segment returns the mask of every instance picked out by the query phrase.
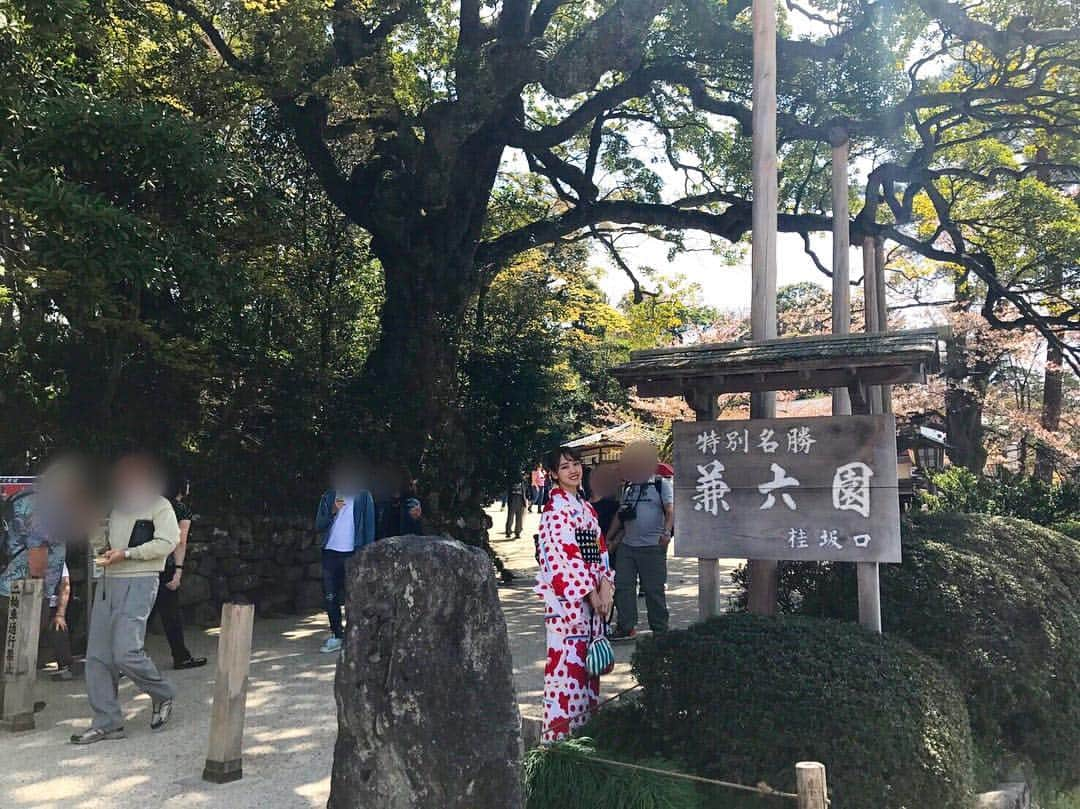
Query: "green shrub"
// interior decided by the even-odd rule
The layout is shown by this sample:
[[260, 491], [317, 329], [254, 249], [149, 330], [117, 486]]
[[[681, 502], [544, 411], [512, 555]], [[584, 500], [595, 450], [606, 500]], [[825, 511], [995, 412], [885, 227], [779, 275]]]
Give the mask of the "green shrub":
[[902, 565], [883, 567], [883, 619], [886, 631], [898, 634], [946, 665], [965, 689], [974, 734], [981, 746], [1007, 750], [1030, 758], [1040, 770], [1057, 780], [1080, 779], [1080, 545], [1063, 535], [1022, 520], [974, 515], [943, 514], [920, 517], [909, 527]]
[[1049, 485], [1033, 477], [1002, 471], [993, 476], [979, 476], [962, 467], [952, 466], [932, 477], [933, 492], [919, 492], [917, 508], [934, 513], [945, 512], [981, 513], [1027, 519], [1042, 525], [1048, 525], [1080, 517], [1080, 483], [1069, 481]]
[[603, 748], [638, 756], [652, 751], [701, 775], [753, 785], [762, 780], [777, 789], [794, 790], [794, 763], [814, 759], [825, 763], [836, 807], [967, 809], [972, 794], [972, 748], [967, 714], [959, 690], [941, 667], [898, 639], [874, 635], [854, 624], [790, 616], [774, 620], [733, 613], [690, 628], [642, 639], [634, 656], [634, 671], [643, 688], [640, 707], [598, 717], [590, 728]]
[[1072, 519], [1056, 523], [1052, 526], [1052, 530], [1056, 531], [1077, 540], [1080, 540], [1080, 519]]
[[[1054, 782], [1076, 784], [1080, 774], [1080, 611], [1080, 543], [1027, 521], [974, 514], [918, 515], [903, 525], [903, 563], [881, 566], [883, 623], [886, 634], [896, 634], [946, 665], [965, 692], [975, 740], [988, 756], [996, 758], [1007, 752], [1022, 755]], [[786, 591], [782, 601], [807, 615], [854, 619], [858, 608], [854, 565], [801, 563], [786, 565], [780, 583]]]
[[[593, 760], [596, 751], [591, 739], [581, 738], [529, 751], [524, 762], [526, 809], [600, 809], [700, 809], [701, 804], [694, 786], [684, 781], [642, 771], [630, 771]], [[658, 760], [641, 762], [653, 768], [667, 769], [671, 766]]]

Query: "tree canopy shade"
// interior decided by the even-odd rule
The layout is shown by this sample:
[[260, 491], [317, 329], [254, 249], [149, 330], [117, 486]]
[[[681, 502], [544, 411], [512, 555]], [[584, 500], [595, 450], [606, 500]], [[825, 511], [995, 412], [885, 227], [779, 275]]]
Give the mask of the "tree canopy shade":
[[[260, 1], [162, 0], [212, 50], [226, 76], [256, 90], [277, 110], [334, 204], [371, 235], [371, 248], [385, 272], [386, 296], [379, 341], [367, 364], [365, 387], [397, 403], [386, 419], [404, 461], [414, 464], [429, 436], [454, 429], [457, 394], [454, 377], [465, 314], [499, 268], [524, 250], [569, 239], [606, 238], [627, 228], [679, 243], [687, 230], [734, 242], [750, 230], [749, 165], [751, 38], [746, 0], [532, 0]], [[984, 316], [1000, 326], [1034, 325], [1054, 344], [1080, 321], [1075, 262], [1066, 268], [1064, 283], [1050, 291], [1042, 267], [1009, 274], [976, 233], [994, 223], [967, 215], [971, 198], [1010, 197], [1041, 170], [1050, 189], [1075, 180], [1077, 45], [1074, 8], [1067, 2], [987, 3], [970, 9], [948, 0], [859, 1], [822, 4], [822, 15], [789, 3], [790, 11], [820, 33], [778, 41], [781, 153], [780, 230], [805, 234], [830, 230], [826, 162], [830, 140], [849, 138], [855, 156], [873, 161], [860, 211], [850, 223], [852, 241], [880, 235], [935, 261], [953, 264], [981, 292]], [[654, 138], [668, 161], [662, 176], [633, 146], [641, 138]], [[1064, 344], [1065, 360], [1077, 368], [1076, 350]]]

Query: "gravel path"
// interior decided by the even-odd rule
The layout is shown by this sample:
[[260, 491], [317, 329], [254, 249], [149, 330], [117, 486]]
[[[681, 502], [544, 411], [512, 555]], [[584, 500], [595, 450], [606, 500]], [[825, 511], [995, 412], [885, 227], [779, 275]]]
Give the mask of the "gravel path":
[[[120, 695], [125, 702], [128, 739], [80, 748], [67, 745], [67, 736], [88, 723], [89, 713], [82, 682], [39, 684], [39, 698], [48, 701], [45, 710], [37, 715], [37, 730], [0, 736], [0, 807], [10, 809], [104, 809], [121, 806], [184, 809], [206, 806], [233, 809], [303, 809], [326, 806], [336, 723], [333, 687], [335, 657], [317, 653], [325, 632], [325, 617], [318, 615], [256, 620], [246, 723], [243, 780], [222, 786], [202, 782], [218, 630], [188, 631], [192, 652], [212, 658], [204, 669], [171, 673], [180, 693], [173, 722], [158, 734], [149, 730], [150, 703], [144, 695], [134, 698], [131, 683], [123, 683]], [[527, 514], [523, 540], [505, 542], [497, 532], [495, 547], [513, 569], [527, 573], [522, 581], [500, 589], [514, 656], [516, 685], [523, 714], [538, 716], [543, 673], [544, 637], [538, 601], [531, 591], [534, 565], [531, 536], [536, 530], [537, 514]], [[687, 624], [696, 615], [696, 561], [671, 559], [668, 593], [675, 627]], [[617, 645], [618, 667], [603, 683], [606, 695], [632, 685], [628, 664], [633, 645]], [[146, 646], [157, 661], [169, 661], [163, 636], [151, 635]], [[496, 508], [491, 513], [499, 529], [506, 516]], [[723, 566], [726, 575], [735, 562]]]

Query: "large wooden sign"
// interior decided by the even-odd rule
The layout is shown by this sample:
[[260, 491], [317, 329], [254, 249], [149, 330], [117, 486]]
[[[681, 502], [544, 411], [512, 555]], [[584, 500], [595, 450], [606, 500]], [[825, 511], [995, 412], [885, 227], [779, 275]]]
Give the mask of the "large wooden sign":
[[675, 551], [678, 556], [709, 558], [736, 558], [878, 562], [901, 561], [897, 483], [895, 421], [891, 414], [877, 415], [676, 423], [674, 435], [675, 487]]

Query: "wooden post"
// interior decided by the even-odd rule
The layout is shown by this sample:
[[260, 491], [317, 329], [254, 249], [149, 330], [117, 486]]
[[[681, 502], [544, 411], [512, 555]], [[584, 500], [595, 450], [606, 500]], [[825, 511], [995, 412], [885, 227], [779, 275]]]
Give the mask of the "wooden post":
[[828, 803], [825, 765], [817, 762], [798, 762], [796, 766], [796, 777], [798, 800], [798, 809], [827, 809]]
[[[753, 56], [752, 101], [752, 281], [751, 326], [754, 341], [776, 338], [777, 214], [778, 190], [776, 136], [776, 0], [752, 0]], [[773, 615], [777, 608], [777, 562], [770, 560], [749, 560], [749, 578], [748, 609], [753, 614]], [[775, 392], [759, 392], [751, 395], [751, 418], [775, 418]]]
[[35, 728], [33, 700], [37, 669], [37, 657], [44, 596], [44, 581], [40, 579], [24, 579], [12, 582], [8, 605], [8, 620], [4, 630], [3, 655], [0, 671], [0, 718], [5, 728], [11, 731], [23, 731]]
[[254, 605], [248, 604], [225, 603], [222, 608], [221, 632], [219, 639], [216, 679], [211, 717], [208, 753], [202, 778], [207, 781], [224, 784], [242, 778], [242, 746], [254, 611]]
[[[863, 241], [862, 252], [864, 275], [865, 330], [869, 333], [881, 331], [881, 321], [883, 285], [878, 282], [878, 272], [877, 239], [868, 235]], [[858, 607], [860, 624], [870, 630], [878, 633], [882, 633], [879, 568], [876, 562], [857, 563]], [[884, 412], [881, 386], [872, 386], [868, 391], [870, 411], [875, 414]]]
[[[862, 248], [865, 332], [870, 333], [879, 331], [878, 321], [879, 313], [878, 298], [879, 292], [876, 277], [876, 240], [871, 236], [866, 236], [863, 241]], [[868, 395], [871, 413], [882, 413], [880, 386], [871, 386], [868, 390]]]
[[[846, 130], [838, 128], [830, 132], [832, 147], [831, 188], [833, 217], [832, 240], [832, 333], [837, 334], [849, 334], [851, 317], [850, 308], [850, 281], [849, 258], [850, 250], [848, 180], [849, 140]], [[849, 391], [843, 387], [832, 390], [832, 415], [850, 415], [852, 411]]]
[[[699, 619], [705, 620], [720, 613], [719, 560], [714, 558], [698, 558], [698, 595]], [[685, 397], [695, 412], [697, 421], [714, 421], [718, 414], [717, 394], [713, 391], [689, 390]]]
[[[885, 263], [884, 240], [880, 237], [875, 240], [875, 274], [874, 278], [877, 291], [876, 296], [876, 303], [878, 312], [876, 322], [878, 332], [885, 332], [889, 331], [886, 287], [885, 282]], [[881, 412], [886, 413], [893, 413], [892, 404], [891, 385], [883, 385], [879, 387], [882, 407]]]

